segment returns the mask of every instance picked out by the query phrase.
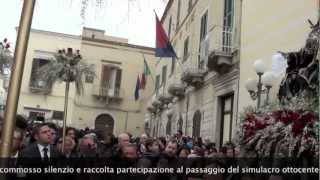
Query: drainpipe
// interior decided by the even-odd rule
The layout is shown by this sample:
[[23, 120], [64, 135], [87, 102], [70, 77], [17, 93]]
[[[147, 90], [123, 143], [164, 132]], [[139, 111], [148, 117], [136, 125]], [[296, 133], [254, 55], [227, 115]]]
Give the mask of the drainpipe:
[[128, 113], [130, 112], [126, 111], [126, 115], [125, 124], [125, 132], [127, 132], [127, 128], [128, 118]]
[[189, 106], [190, 98], [189, 93], [187, 93], [186, 108], [186, 121], [185, 125], [186, 123], [185, 128], [185, 135], [187, 135], [188, 131], [188, 114]]

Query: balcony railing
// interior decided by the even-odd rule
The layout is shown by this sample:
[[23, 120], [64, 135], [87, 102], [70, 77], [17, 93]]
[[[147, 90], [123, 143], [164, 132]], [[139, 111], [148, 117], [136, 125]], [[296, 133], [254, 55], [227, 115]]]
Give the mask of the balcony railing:
[[228, 71], [232, 65], [234, 54], [238, 48], [238, 47], [235, 42], [235, 35], [234, 30], [228, 27], [223, 27], [215, 26], [210, 34], [210, 44], [208, 60], [207, 64], [208, 70], [212, 70], [220, 74], [228, 72]]
[[208, 35], [210, 36], [210, 50], [213, 51], [218, 51], [226, 53], [233, 53], [237, 48], [235, 41], [235, 35], [233, 28], [228, 27], [214, 26], [211, 30]]
[[109, 88], [103, 87], [99, 85], [96, 85], [92, 87], [92, 95], [102, 98], [115, 99], [116, 99], [120, 100], [124, 98], [125, 94], [124, 95], [124, 90], [120, 88], [111, 89]]
[[202, 85], [204, 80], [204, 76], [206, 71], [202, 69], [200, 69], [196, 67], [188, 67], [190, 68], [186, 68], [184, 72], [182, 74], [181, 80], [187, 84], [188, 85], [195, 86], [193, 87], [198, 87]]
[[173, 82], [169, 84], [168, 89], [168, 93], [169, 93], [174, 96], [179, 97], [179, 98], [184, 97], [185, 93], [185, 86], [179, 81], [175, 81], [177, 82]]

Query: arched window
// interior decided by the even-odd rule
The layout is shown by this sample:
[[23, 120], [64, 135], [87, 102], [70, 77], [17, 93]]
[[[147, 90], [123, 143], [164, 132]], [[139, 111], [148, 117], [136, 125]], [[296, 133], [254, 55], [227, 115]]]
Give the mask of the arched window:
[[183, 125], [183, 119], [181, 113], [179, 116], [178, 125], [177, 123], [178, 129], [178, 130], [182, 131]]
[[194, 115], [193, 118], [193, 127], [192, 136], [195, 137], [200, 137], [201, 123], [201, 112], [198, 110], [197, 110]]
[[168, 119], [166, 126], [166, 135], [171, 135], [171, 126], [172, 122], [171, 124], [171, 119], [172, 118]]

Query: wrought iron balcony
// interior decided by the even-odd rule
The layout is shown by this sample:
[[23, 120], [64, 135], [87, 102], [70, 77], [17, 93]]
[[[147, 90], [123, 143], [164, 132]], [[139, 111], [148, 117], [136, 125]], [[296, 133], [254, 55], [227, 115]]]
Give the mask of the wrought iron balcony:
[[149, 113], [154, 113], [158, 110], [152, 105], [148, 105], [150, 106], [147, 106], [147, 111], [151, 112]]
[[162, 107], [162, 103], [163, 102], [159, 101], [158, 97], [157, 97], [154, 95], [151, 102], [152, 106], [154, 106], [156, 108], [160, 107], [161, 105]]
[[237, 47], [235, 41], [235, 37], [233, 29], [226, 27], [215, 26], [212, 30], [211, 34], [212, 33], [213, 33], [212, 37], [214, 37], [210, 43], [209, 53], [207, 65], [209, 71], [214, 71], [220, 74], [226, 73], [227, 72], [231, 69], [233, 62], [233, 58], [235, 54], [237, 51]]
[[193, 87], [198, 87], [202, 85], [204, 81], [205, 70], [197, 68], [187, 68], [183, 73], [181, 79], [184, 82], [188, 85], [195, 86]]
[[173, 98], [173, 96], [169, 94], [160, 94], [158, 98], [161, 103], [164, 104], [168, 104], [172, 102]]
[[125, 97], [123, 89], [118, 88], [112, 89], [104, 87], [97, 85], [92, 87], [92, 95], [93, 95], [97, 97], [112, 100], [121, 100]]

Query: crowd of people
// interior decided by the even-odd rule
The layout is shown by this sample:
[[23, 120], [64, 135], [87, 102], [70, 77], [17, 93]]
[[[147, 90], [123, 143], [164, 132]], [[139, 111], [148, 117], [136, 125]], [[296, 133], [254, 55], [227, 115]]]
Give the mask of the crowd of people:
[[[64, 146], [62, 146], [63, 142], [61, 128], [57, 128], [53, 123], [43, 123], [35, 125], [31, 127], [23, 123], [23, 117], [17, 116], [17, 125], [14, 131], [11, 152], [11, 157], [17, 159], [17, 166], [22, 165], [28, 167], [40, 166], [38, 164], [52, 165], [49, 163], [54, 163], [53, 159], [61, 159], [65, 160], [72, 159], [92, 159], [95, 163], [100, 161], [114, 167], [157, 168], [163, 168], [167, 167], [176, 168], [183, 166], [185, 167], [208, 168], [221, 168], [236, 167], [239, 165], [236, 158], [240, 156], [240, 149], [231, 142], [226, 143], [217, 150], [215, 143], [211, 142], [207, 139], [203, 141], [200, 137], [194, 138], [188, 137], [183, 135], [182, 131], [178, 131], [172, 137], [149, 137], [149, 135], [144, 133], [139, 137], [133, 137], [130, 133], [126, 132], [121, 133], [116, 137], [112, 134], [91, 130], [88, 128], [84, 130], [78, 130], [72, 127], [67, 127], [65, 133]], [[222, 173], [208, 175], [201, 173], [195, 173], [188, 175], [184, 174], [180, 175], [174, 174], [151, 175], [137, 176], [133, 175], [127, 176], [112, 176], [107, 178], [116, 179], [143, 179], [147, 180], [160, 179], [180, 180], [215, 179], [223, 180], [242, 179], [255, 179], [254, 174], [245, 175], [228, 173], [226, 171]], [[284, 179], [282, 176], [263, 176], [259, 175], [259, 179]], [[87, 164], [77, 161], [78, 164], [72, 164], [78, 167], [82, 165], [85, 166], [94, 166], [98, 164]], [[93, 177], [75, 175], [71, 178], [78, 179], [89, 179]], [[100, 178], [105, 180], [107, 176], [100, 176]], [[31, 175], [31, 179], [35, 179], [37, 176]], [[28, 175], [21, 177], [28, 178]], [[20, 178], [15, 175], [14, 178]], [[104, 161], [107, 159], [112, 161]]]

